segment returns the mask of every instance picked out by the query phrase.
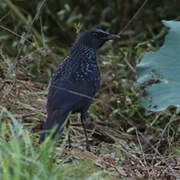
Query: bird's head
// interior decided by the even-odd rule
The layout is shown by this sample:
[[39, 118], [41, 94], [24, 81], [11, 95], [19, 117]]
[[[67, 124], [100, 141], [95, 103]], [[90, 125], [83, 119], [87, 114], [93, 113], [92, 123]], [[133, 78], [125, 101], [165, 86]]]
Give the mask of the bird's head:
[[89, 30], [81, 34], [78, 40], [77, 41], [77, 42], [82, 44], [83, 45], [87, 47], [92, 48], [97, 50], [98, 49], [107, 41], [112, 39], [119, 38], [119, 36], [117, 35], [111, 34], [100, 29], [91, 29], [93, 30]]

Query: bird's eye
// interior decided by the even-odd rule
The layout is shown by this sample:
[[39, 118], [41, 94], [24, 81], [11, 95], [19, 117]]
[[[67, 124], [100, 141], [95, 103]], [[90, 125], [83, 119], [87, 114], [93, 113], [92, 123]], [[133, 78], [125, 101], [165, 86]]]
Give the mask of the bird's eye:
[[98, 32], [94, 32], [92, 33], [94, 37], [100, 38], [104, 38], [108, 36], [108, 34], [104, 33], [99, 33], [101, 32], [96, 33]]
[[98, 37], [98, 33], [94, 32], [93, 33], [92, 32], [93, 36]]

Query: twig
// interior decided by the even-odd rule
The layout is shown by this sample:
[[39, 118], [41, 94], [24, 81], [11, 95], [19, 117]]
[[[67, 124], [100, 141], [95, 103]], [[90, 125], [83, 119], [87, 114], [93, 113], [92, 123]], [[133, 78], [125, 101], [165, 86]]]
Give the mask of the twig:
[[25, 41], [31, 44], [32, 44], [33, 47], [35, 47], [33, 43], [27, 39], [26, 39], [21, 35], [20, 35], [13, 31], [8, 28], [4, 27], [5, 26], [0, 25], [0, 29], [1, 28], [5, 30], [18, 37], [19, 38], [24, 38]]
[[138, 131], [136, 132], [143, 138], [146, 143], [150, 145], [157, 155], [158, 154], [160, 157], [162, 162], [167, 165], [168, 169], [171, 171], [174, 176], [179, 177], [178, 175], [173, 169], [163, 158], [163, 157], [157, 149], [157, 148], [154, 147], [150, 142], [150, 141], [145, 138], [142, 134], [143, 133], [141, 133]]
[[4, 20], [10, 13], [10, 10], [9, 12], [5, 14], [1, 19], [0, 17], [0, 22]]
[[125, 26], [118, 35], [121, 35], [132, 22], [139, 14], [146, 4], [147, 4], [148, 0], [145, 0], [143, 4], [141, 6], [133, 16]]
[[145, 154], [143, 150], [142, 145], [140, 141], [137, 129], [136, 127], [136, 134], [138, 142], [140, 146], [141, 151], [143, 156], [143, 159], [146, 166], [146, 169], [148, 173], [148, 176], [150, 174], [148, 169], [147, 166], [147, 162], [145, 156]]

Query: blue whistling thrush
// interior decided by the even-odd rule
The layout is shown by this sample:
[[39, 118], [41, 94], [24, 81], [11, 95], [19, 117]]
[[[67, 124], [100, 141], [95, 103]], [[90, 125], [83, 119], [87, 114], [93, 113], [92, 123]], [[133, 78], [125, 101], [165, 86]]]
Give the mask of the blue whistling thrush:
[[[70, 54], [58, 68], [53, 76], [48, 95], [47, 100], [47, 119], [43, 127], [43, 130], [41, 134], [40, 142], [44, 141], [46, 137], [51, 129], [56, 126], [56, 128], [51, 138], [59, 137], [63, 131], [67, 116], [70, 112], [73, 113], [79, 112], [81, 115], [81, 120], [85, 135], [86, 141], [86, 149], [90, 152], [90, 146], [88, 140], [86, 129], [86, 113], [93, 100], [95, 93], [99, 90], [100, 86], [100, 73], [96, 57], [96, 52], [106, 41], [119, 37], [116, 35], [110, 34], [102, 30], [98, 29], [92, 29], [94, 30], [89, 30], [81, 34], [80, 38], [76, 40], [70, 52]], [[69, 123], [69, 119], [66, 124], [67, 128], [70, 122]], [[70, 135], [69, 138], [69, 147], [70, 145]]]

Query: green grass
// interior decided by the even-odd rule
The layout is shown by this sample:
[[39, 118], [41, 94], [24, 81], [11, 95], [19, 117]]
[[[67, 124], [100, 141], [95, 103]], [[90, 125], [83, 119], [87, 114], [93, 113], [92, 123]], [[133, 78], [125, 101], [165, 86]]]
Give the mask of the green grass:
[[37, 179], [41, 179], [45, 180], [49, 178], [53, 180], [76, 179], [83, 179], [89, 175], [89, 179], [96, 179], [99, 175], [96, 170], [92, 167], [91, 163], [84, 162], [80, 162], [64, 163], [69, 160], [67, 158], [61, 161], [60, 158], [64, 149], [64, 142], [60, 148], [57, 148], [57, 141], [52, 141], [49, 137], [43, 144], [38, 144], [37, 140], [34, 135], [30, 134], [28, 130], [24, 129], [22, 124], [17, 121], [12, 115], [11, 113], [4, 108], [1, 108], [1, 112], [0, 117], [2, 121], [2, 115], [7, 117], [8, 122], [1, 122], [0, 137], [0, 179], [7, 180], [18, 180], [22, 179], [27, 180]]

